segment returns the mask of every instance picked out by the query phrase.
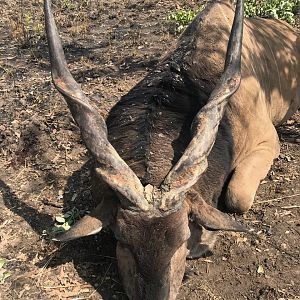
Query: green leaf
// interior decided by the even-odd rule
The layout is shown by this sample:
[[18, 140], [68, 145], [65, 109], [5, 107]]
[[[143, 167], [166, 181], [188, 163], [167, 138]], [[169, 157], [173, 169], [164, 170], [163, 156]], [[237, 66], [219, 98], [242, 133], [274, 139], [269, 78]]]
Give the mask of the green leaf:
[[68, 211], [69, 212], [67, 212], [62, 216], [66, 219], [67, 219], [72, 216], [72, 212]]
[[60, 216], [56, 216], [55, 220], [59, 223], [65, 223], [66, 221], [64, 217]]
[[56, 234], [63, 233], [69, 230], [72, 227], [67, 223], [69, 222], [65, 222], [65, 223], [57, 225], [56, 225], [52, 228], [52, 232]]
[[2, 258], [0, 258], [0, 269], [4, 267], [6, 263], [6, 260]]
[[6, 271], [1, 274], [0, 272], [0, 284], [4, 284], [6, 279], [12, 275], [12, 273], [8, 271]]
[[65, 231], [69, 230], [71, 227], [67, 222], [63, 224], [62, 227]]
[[277, 19], [281, 19], [286, 21], [292, 24], [295, 24], [295, 16], [292, 11], [296, 11], [299, 4], [299, 0], [259, 0], [261, 1], [253, 0], [245, 0], [245, 16], [249, 17], [256, 16], [266, 17], [270, 16]]
[[55, 234], [57, 234], [65, 232], [64, 228], [61, 226], [56, 226], [52, 228], [52, 232]]

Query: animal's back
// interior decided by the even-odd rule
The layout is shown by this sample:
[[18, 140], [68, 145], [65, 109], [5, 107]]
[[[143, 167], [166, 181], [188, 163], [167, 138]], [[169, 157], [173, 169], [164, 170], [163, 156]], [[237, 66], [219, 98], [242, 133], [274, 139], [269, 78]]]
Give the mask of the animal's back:
[[[230, 128], [234, 152], [233, 156], [232, 167], [253, 149], [258, 144], [264, 140], [274, 139], [274, 135], [277, 136], [274, 127], [282, 123], [294, 113], [300, 105], [300, 45], [299, 32], [283, 21], [258, 18], [246, 18], [244, 22], [244, 31], [242, 57], [242, 81], [239, 89], [230, 99], [224, 120], [221, 124]], [[227, 0], [212, 3], [208, 9], [202, 14], [198, 15], [189, 28], [179, 40], [178, 45], [184, 45], [181, 58], [176, 53], [169, 55], [175, 59], [179, 57], [190, 78], [196, 82], [205, 82], [203, 88], [207, 90], [212, 89], [223, 71], [228, 40], [234, 16], [233, 8]], [[274, 157], [279, 150], [274, 140]]]
[[[108, 119], [108, 128], [112, 143], [122, 156], [145, 184], [159, 185], [168, 172], [180, 156], [190, 140], [190, 126], [195, 115], [205, 103], [223, 71], [227, 45], [234, 14], [233, 8], [228, 1], [220, 1], [209, 5], [205, 12], [199, 15], [180, 38], [173, 50], [164, 57], [159, 66], [113, 108]], [[206, 194], [207, 198], [218, 197], [222, 189], [222, 184], [239, 162], [263, 140], [272, 140], [274, 150], [272, 154], [274, 158], [278, 153], [277, 136], [273, 125], [279, 124], [292, 114], [299, 105], [299, 89], [297, 85], [299, 74], [299, 41], [295, 30], [283, 22], [257, 18], [245, 20], [244, 31], [241, 86], [229, 102], [225, 117], [221, 123], [216, 143], [209, 157], [209, 167], [200, 180], [201, 184], [210, 182], [210, 189]]]
[[244, 86], [252, 87], [247, 81], [251, 74], [257, 78], [258, 84], [258, 88], [260, 91], [259, 98], [266, 104], [269, 116], [273, 124], [276, 126], [287, 120], [297, 109], [300, 105], [300, 37], [299, 32], [284, 21], [253, 18], [245, 21], [246, 32], [244, 46], [245, 65], [246, 63], [249, 70], [244, 72]]
[[[242, 57], [242, 80], [240, 88], [232, 97], [230, 103], [237, 102], [241, 113], [250, 109], [253, 114], [261, 114], [261, 109], [257, 105], [259, 101], [266, 106], [269, 117], [274, 125], [278, 125], [287, 119], [300, 105], [300, 64], [300, 36], [299, 31], [283, 21], [258, 18], [245, 18], [244, 27]], [[223, 69], [228, 40], [234, 15], [233, 8], [227, 0], [214, 2], [204, 15], [198, 15], [188, 30], [182, 36], [178, 43], [189, 44], [185, 48], [186, 52], [180, 58], [188, 70], [189, 76], [196, 81], [200, 79], [209, 82], [215, 83], [222, 73]]]
[[111, 111], [107, 120], [110, 141], [122, 157], [139, 177], [144, 185], [150, 184], [158, 186], [171, 169], [174, 164], [181, 156], [191, 138], [190, 133], [190, 126], [195, 115], [201, 106], [201, 103], [196, 100], [200, 97], [200, 92], [193, 83], [186, 80], [186, 76], [177, 72], [174, 66], [165, 63], [144, 79], [137, 86], [121, 99]]

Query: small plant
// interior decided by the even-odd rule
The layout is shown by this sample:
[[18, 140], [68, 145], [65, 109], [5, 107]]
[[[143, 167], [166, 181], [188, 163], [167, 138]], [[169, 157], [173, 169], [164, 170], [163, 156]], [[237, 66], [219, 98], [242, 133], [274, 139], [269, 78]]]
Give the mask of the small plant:
[[291, 24], [295, 24], [295, 19], [294, 12], [300, 5], [300, 0], [260, 0], [262, 1], [254, 0], [245, 0], [245, 16], [250, 17], [254, 16], [269, 17], [284, 20]]
[[[263, 17], [269, 17], [284, 20], [293, 25], [295, 24], [295, 18], [294, 13], [300, 6], [300, 0], [245, 0], [245, 16], [248, 17], [258, 16]], [[205, 6], [203, 5], [196, 10], [186, 9], [182, 9], [172, 13], [167, 17], [167, 20], [175, 21], [177, 26], [176, 31], [181, 32], [190, 24], [193, 19], [199, 12], [203, 10]]]
[[0, 284], [4, 284], [6, 279], [12, 275], [13, 274], [5, 269], [6, 261], [5, 259], [1, 258], [0, 259]]
[[74, 4], [75, 3], [69, 0], [62, 0], [62, 7], [66, 9], [73, 10], [76, 8], [76, 5]]
[[55, 220], [56, 222], [52, 229], [53, 234], [57, 234], [65, 232], [69, 230], [74, 223], [78, 220], [79, 220], [80, 216], [79, 210], [77, 208], [73, 208], [73, 209], [67, 212], [62, 215], [56, 216]]
[[15, 16], [15, 17], [10, 19], [9, 22], [11, 30], [12, 37], [20, 41], [23, 46], [30, 46], [36, 41], [44, 37], [44, 27], [43, 23], [39, 19], [38, 14], [34, 14], [34, 12], [30, 11], [25, 11], [25, 7], [21, 6], [19, 15]]
[[182, 9], [170, 14], [167, 18], [167, 20], [174, 21], [175, 21], [177, 26], [176, 31], [178, 32], [182, 32], [191, 22], [198, 13], [203, 10], [204, 6], [200, 6], [196, 11], [194, 11], [190, 9]]

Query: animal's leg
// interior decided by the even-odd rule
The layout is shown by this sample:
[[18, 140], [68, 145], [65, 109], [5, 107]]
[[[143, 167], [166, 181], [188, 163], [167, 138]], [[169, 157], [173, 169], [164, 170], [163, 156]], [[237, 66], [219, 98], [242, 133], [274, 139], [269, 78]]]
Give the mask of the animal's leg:
[[217, 238], [217, 232], [215, 231], [210, 231], [190, 221], [189, 225], [191, 236], [188, 241], [188, 246], [189, 252], [187, 256], [187, 258], [192, 259], [194, 259], [202, 257], [208, 255], [212, 250]]
[[272, 164], [274, 159], [278, 156], [279, 152], [279, 145], [276, 139], [276, 144], [272, 144], [273, 147], [266, 147], [258, 149], [254, 151], [243, 160], [235, 169], [231, 179], [228, 186], [226, 196], [226, 205], [229, 210], [233, 212], [242, 213], [248, 211], [251, 207], [253, 203], [255, 195], [261, 180], [265, 178]]

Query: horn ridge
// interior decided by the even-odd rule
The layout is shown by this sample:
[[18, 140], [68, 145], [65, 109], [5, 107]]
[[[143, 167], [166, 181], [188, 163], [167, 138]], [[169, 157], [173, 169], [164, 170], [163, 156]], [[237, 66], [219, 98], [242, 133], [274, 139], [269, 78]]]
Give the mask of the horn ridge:
[[241, 57], [243, 30], [243, 21], [244, 15], [243, 0], [237, 0], [234, 19], [227, 48], [224, 71], [219, 81], [210, 96], [208, 102], [198, 113], [193, 121], [192, 130], [193, 138], [180, 159], [171, 170], [161, 185], [162, 189], [167, 191], [169, 200], [169, 205], [174, 205], [174, 201], [179, 201], [177, 195], [188, 190], [192, 186], [196, 183], [200, 176], [207, 169], [207, 158], [214, 144], [217, 134], [219, 125], [224, 115], [226, 105], [231, 95], [233, 95], [239, 87], [241, 79]]
[[[54, 85], [59, 91], [79, 104], [84, 106], [88, 109], [92, 109], [88, 104], [88, 100], [77, 83], [72, 76], [68, 68], [62, 45], [54, 19], [54, 17], [51, 8], [51, 0], [44, 0], [45, 25], [46, 33], [48, 44], [49, 50], [49, 54], [51, 65], [51, 71]], [[74, 95], [74, 90], [76, 92]]]
[[48, 43], [52, 77], [54, 85], [57, 89], [64, 97], [74, 118], [80, 129], [82, 137], [88, 149], [98, 162], [97, 171], [106, 183], [126, 198], [120, 197], [121, 205], [126, 208], [141, 210], [148, 210], [149, 205], [144, 196], [144, 190], [143, 186], [138, 178], [109, 142], [107, 136], [107, 129], [105, 121], [99, 113], [92, 106], [80, 86], [75, 80], [69, 71], [61, 42], [51, 9], [51, 0], [44, 0], [45, 26]]

